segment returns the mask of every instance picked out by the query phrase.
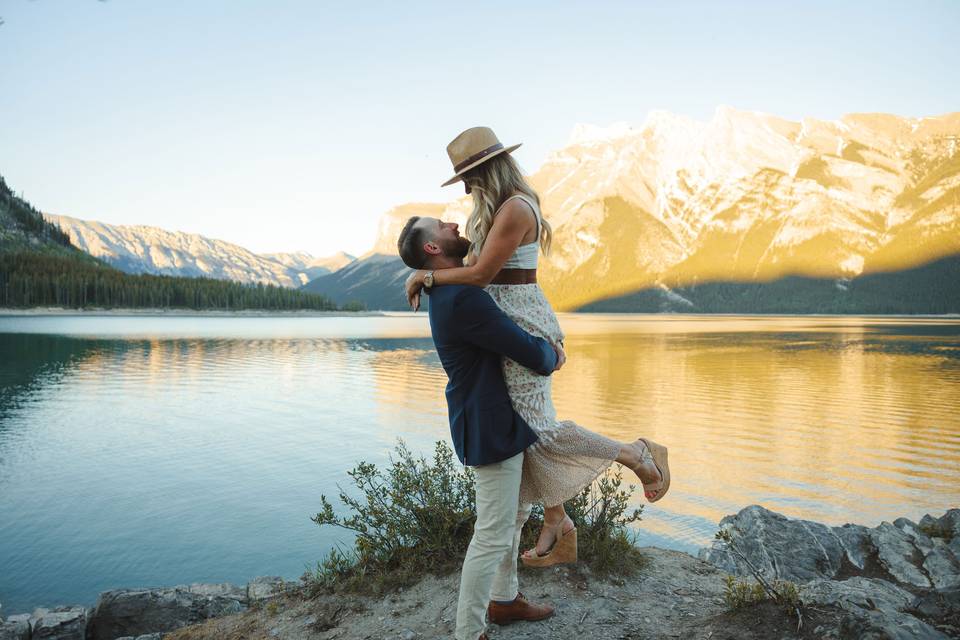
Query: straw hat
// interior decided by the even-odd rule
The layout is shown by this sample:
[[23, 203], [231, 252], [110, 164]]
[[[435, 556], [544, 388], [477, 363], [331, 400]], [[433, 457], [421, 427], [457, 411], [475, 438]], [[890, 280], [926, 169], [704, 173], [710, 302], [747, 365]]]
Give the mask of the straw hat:
[[484, 162], [502, 153], [509, 153], [519, 147], [522, 142], [505, 148], [490, 127], [474, 127], [461, 132], [447, 147], [447, 152], [453, 165], [455, 175], [440, 186], [447, 186], [461, 180], [462, 174]]

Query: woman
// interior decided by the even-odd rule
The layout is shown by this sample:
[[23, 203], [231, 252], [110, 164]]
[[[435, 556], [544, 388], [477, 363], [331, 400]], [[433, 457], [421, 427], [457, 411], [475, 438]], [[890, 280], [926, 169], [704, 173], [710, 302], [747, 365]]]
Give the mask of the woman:
[[[538, 249], [548, 253], [552, 237], [551, 226], [540, 216], [538, 196], [522, 175], [510, 152], [521, 145], [504, 148], [490, 128], [477, 127], [462, 132], [447, 148], [456, 173], [444, 186], [463, 180], [467, 194], [472, 194], [474, 206], [466, 225], [466, 236], [472, 243], [466, 267], [433, 271], [433, 285], [465, 284], [485, 287], [500, 307], [522, 328], [555, 344], [562, 343], [564, 335], [554, 313], [535, 279]], [[632, 443], [621, 443], [588, 430], [571, 421], [558, 421], [551, 397], [551, 377], [544, 377], [504, 358], [504, 376], [513, 406], [540, 438], [525, 451], [520, 503], [543, 502], [544, 524], [535, 547], [520, 556], [525, 565], [543, 566], [576, 560], [576, 529], [562, 505], [595, 480], [615, 460], [637, 473], [651, 502], [661, 499], [669, 488], [670, 478], [666, 448], [642, 438]], [[407, 299], [416, 309], [427, 271], [413, 272], [406, 282]]]

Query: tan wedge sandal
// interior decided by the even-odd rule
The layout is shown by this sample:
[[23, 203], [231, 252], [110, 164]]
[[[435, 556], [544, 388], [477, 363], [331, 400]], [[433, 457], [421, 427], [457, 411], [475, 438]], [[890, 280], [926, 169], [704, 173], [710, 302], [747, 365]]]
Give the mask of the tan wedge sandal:
[[662, 482], [655, 486], [649, 485], [644, 485], [644, 491], [656, 491], [659, 493], [653, 498], [648, 498], [649, 502], [653, 503], [663, 498], [670, 486], [670, 472], [668, 460], [668, 451], [666, 447], [644, 438], [639, 438], [638, 441], [644, 443], [645, 447], [643, 454], [641, 454], [641, 462], [635, 467], [630, 468], [639, 477], [638, 469], [641, 464], [651, 461], [655, 464], [662, 477]]
[[556, 529], [558, 534], [553, 545], [544, 555], [538, 555], [535, 547], [528, 551], [532, 555], [521, 554], [520, 559], [525, 566], [536, 567], [544, 567], [564, 563], [576, 563], [578, 559], [577, 552], [577, 531], [576, 527], [566, 532], [562, 531], [561, 527], [570, 517], [566, 517], [558, 523], [551, 525], [546, 523], [542, 526]]

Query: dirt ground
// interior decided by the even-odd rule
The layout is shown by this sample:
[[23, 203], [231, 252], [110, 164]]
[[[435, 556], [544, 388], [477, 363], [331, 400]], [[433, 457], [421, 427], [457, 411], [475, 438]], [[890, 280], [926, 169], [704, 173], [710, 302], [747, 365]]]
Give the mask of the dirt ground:
[[[502, 627], [488, 625], [490, 639], [505, 640], [524, 638], [654, 639], [674, 638], [747, 640], [827, 637], [826, 629], [836, 627], [836, 613], [831, 611], [806, 611], [803, 631], [797, 633], [795, 620], [770, 603], [728, 613], [723, 597], [724, 573], [685, 553], [649, 547], [641, 549], [649, 562], [632, 578], [597, 579], [580, 566], [520, 570], [520, 589], [531, 600], [552, 602], [556, 607], [555, 616], [537, 623], [522, 622]], [[254, 610], [181, 629], [164, 636], [164, 640], [233, 640], [394, 639], [401, 640], [453, 638], [459, 573], [441, 577], [426, 576], [419, 584], [383, 597], [323, 596], [310, 600], [294, 594]]]

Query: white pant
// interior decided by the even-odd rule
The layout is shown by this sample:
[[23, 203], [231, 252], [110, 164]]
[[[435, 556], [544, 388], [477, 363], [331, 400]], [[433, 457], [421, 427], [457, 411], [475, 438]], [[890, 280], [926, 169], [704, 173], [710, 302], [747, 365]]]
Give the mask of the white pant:
[[531, 512], [532, 504], [519, 504], [519, 492], [524, 454], [520, 453], [502, 462], [474, 467], [476, 478], [476, 502], [477, 518], [473, 536], [467, 550], [462, 570], [455, 634], [456, 640], [476, 640], [485, 630], [485, 616], [489, 600], [512, 601], [518, 594], [517, 562], [522, 529]]

